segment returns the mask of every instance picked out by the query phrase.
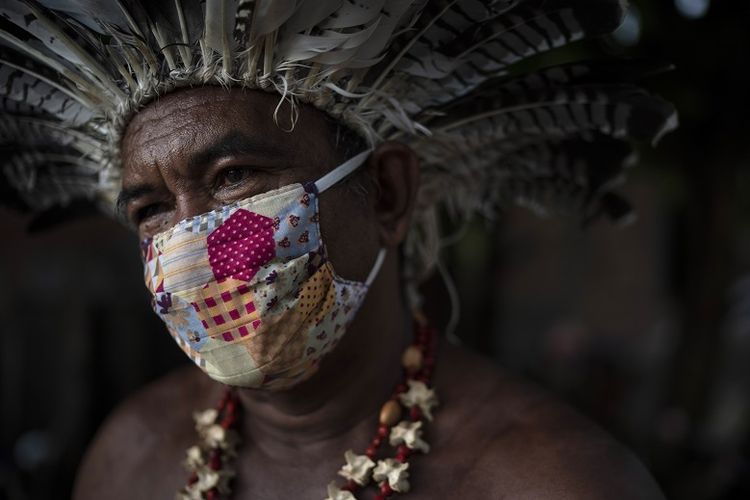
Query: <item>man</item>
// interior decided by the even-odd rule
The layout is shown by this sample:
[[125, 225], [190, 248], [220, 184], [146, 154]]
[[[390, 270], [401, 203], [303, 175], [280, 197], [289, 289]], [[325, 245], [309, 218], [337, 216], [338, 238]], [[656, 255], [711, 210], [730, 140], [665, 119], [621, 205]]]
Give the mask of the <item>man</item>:
[[[381, 245], [389, 249], [387, 260], [349, 331], [311, 379], [281, 394], [241, 390], [243, 443], [238, 460], [235, 498], [322, 498], [323, 488], [341, 465], [344, 449], [365, 449], [381, 406], [400, 377], [399, 358], [410, 337], [410, 318], [400, 286], [398, 249], [406, 234], [418, 184], [418, 159], [406, 145], [393, 142], [381, 144], [370, 156], [364, 174], [373, 182], [364, 200], [358, 191], [344, 185], [321, 197], [321, 226], [332, 263], [343, 277], [363, 281]], [[442, 404], [429, 431], [432, 452], [414, 459], [413, 498], [660, 498], [657, 488], [635, 459], [590, 423], [537, 390], [513, 380], [485, 360], [444, 342], [438, 357], [435, 382]], [[195, 214], [297, 181], [316, 179], [342, 160], [333, 147], [330, 127], [321, 113], [305, 106], [291, 136], [270, 122], [276, 98], [263, 92], [210, 87], [175, 92], [148, 106], [133, 118], [123, 138], [123, 189], [148, 186], [148, 194], [129, 200], [126, 212], [144, 238]], [[195, 439], [192, 411], [213, 405], [222, 390], [195, 367], [166, 377], [124, 404], [104, 426], [83, 465], [76, 492], [76, 498], [167, 498], [185, 482], [185, 472], [176, 466]], [[250, 146], [244, 151], [240, 144], [208, 165], [190, 161], [228, 137], [242, 137]]]
[[[467, 212], [509, 196], [531, 202], [529, 189], [554, 185], [584, 191], [589, 212], [617, 207], [607, 181], [619, 172], [582, 172], [524, 170], [522, 159], [540, 161], [547, 153], [576, 154], [590, 162], [625, 158], [618, 141], [629, 136], [653, 139], [670, 127], [671, 108], [630, 86], [592, 87], [587, 67], [571, 67], [515, 81], [499, 80], [507, 62], [522, 59], [520, 42], [536, 53], [588, 33], [606, 32], [620, 16], [619, 3], [553, 2], [387, 2], [273, 2], [206, 2], [205, 12], [197, 4], [176, 2], [174, 10], [124, 4], [94, 12], [90, 4], [54, 11], [33, 3], [8, 7], [3, 40], [34, 62], [26, 72], [51, 90], [27, 109], [6, 110], [19, 129], [35, 111], [43, 123], [52, 115], [65, 125], [57, 136], [48, 129], [47, 140], [107, 166], [84, 188], [117, 205], [144, 242], [146, 277], [156, 310], [179, 345], [198, 365], [167, 376], [122, 405], [104, 425], [81, 467], [75, 498], [165, 498], [179, 491], [183, 498], [327, 498], [343, 500], [407, 494], [414, 498], [662, 498], [656, 486], [636, 459], [587, 421], [534, 388], [512, 379], [488, 362], [445, 342], [433, 353], [433, 337], [414, 300], [415, 283], [433, 268], [435, 202], [449, 200]], [[9, 179], [30, 205], [42, 206], [50, 185], [68, 187], [52, 171], [30, 191], [17, 179]], [[59, 150], [42, 158], [84, 179], [81, 157], [61, 162]], [[115, 62], [102, 60], [93, 40], [107, 44]], [[82, 41], [71, 38], [71, 27], [90, 29]], [[606, 154], [587, 145], [593, 138], [607, 142]], [[36, 66], [56, 66], [64, 81]], [[42, 168], [27, 161], [16, 174]], [[193, 413], [221, 402], [218, 412]], [[19, 27], [37, 42], [18, 39]], [[486, 173], [497, 164], [501, 174]], [[70, 63], [55, 60], [68, 53]]]

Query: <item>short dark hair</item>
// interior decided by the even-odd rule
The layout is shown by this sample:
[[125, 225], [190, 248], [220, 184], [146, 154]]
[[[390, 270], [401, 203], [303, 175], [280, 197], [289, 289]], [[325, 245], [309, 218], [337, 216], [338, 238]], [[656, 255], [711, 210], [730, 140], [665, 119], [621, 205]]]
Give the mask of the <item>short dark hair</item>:
[[[336, 160], [337, 165], [349, 159], [367, 149], [368, 145], [365, 139], [351, 128], [332, 117], [326, 114], [325, 118], [330, 132], [329, 136]], [[364, 198], [373, 186], [373, 180], [366, 169], [360, 168], [343, 182], [348, 188]]]
[[367, 143], [365, 139], [351, 128], [332, 117], [326, 114], [325, 118], [330, 132], [331, 144], [335, 152], [337, 160], [340, 163], [350, 158], [363, 151], [367, 148]]

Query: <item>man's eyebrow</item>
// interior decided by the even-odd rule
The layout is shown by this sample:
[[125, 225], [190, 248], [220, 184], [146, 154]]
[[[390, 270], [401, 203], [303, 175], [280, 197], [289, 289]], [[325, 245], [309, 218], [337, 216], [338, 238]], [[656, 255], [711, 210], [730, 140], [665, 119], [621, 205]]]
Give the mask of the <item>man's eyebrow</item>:
[[121, 214], [130, 202], [138, 198], [152, 193], [156, 191], [154, 187], [145, 184], [143, 185], [138, 185], [128, 188], [123, 188], [118, 195], [116, 206], [117, 212]]
[[188, 162], [188, 168], [195, 169], [212, 163], [222, 158], [233, 156], [245, 155], [252, 154], [258, 156], [279, 157], [283, 157], [288, 154], [288, 150], [257, 137], [250, 137], [238, 131], [232, 131], [213, 144], [198, 152], [191, 157]]

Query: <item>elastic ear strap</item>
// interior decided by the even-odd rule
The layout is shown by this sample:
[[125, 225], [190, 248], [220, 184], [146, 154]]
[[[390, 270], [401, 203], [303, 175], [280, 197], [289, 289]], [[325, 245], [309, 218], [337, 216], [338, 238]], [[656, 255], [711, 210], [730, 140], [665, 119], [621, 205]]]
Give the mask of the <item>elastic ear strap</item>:
[[386, 256], [386, 248], [381, 248], [378, 254], [375, 262], [365, 282], [366, 286], [370, 286], [377, 276]]
[[346, 177], [363, 164], [371, 152], [372, 150], [369, 149], [356, 155], [335, 168], [326, 174], [314, 183], [318, 193], [322, 193], [329, 188]]

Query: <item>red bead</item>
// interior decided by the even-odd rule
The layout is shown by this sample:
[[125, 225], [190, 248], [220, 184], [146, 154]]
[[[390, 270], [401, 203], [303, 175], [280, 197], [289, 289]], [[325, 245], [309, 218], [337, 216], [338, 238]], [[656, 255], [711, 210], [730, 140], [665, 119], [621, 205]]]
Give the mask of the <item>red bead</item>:
[[410, 411], [410, 417], [412, 421], [417, 421], [421, 419], [422, 417], [422, 413], [421, 409], [417, 406], [413, 406]]
[[209, 461], [209, 467], [214, 470], [220, 470], [222, 465], [221, 457], [218, 450], [212, 450], [210, 454]]
[[354, 493], [359, 487], [359, 486], [355, 481], [351, 480], [349, 480], [345, 485], [341, 487], [342, 490], [346, 490], [351, 492]]
[[196, 471], [192, 472], [188, 480], [188, 484], [191, 485], [197, 482], [198, 480], [198, 476]]
[[384, 425], [382, 425], [378, 427], [378, 436], [382, 438], [384, 438], [388, 436], [390, 431], [388, 427]]
[[382, 443], [382, 439], [380, 436], [376, 436], [376, 437], [372, 439], [371, 444], [372, 447], [379, 447]]
[[385, 481], [380, 487], [380, 494], [385, 495], [383, 496], [388, 497], [392, 495], [394, 491], [392, 489], [387, 481]]
[[213, 489], [208, 491], [205, 494], [205, 499], [208, 500], [218, 500], [219, 497], [217, 491]]
[[229, 426], [233, 425], [237, 418], [237, 413], [235, 412], [224, 413], [222, 420], [222, 424], [227, 424], [227, 426]]
[[371, 459], [375, 457], [377, 453], [377, 448], [371, 446], [366, 449], [366, 455]]
[[381, 494], [377, 494], [374, 498], [376, 500], [385, 500], [386, 498], [387, 497]]
[[226, 405], [229, 400], [230, 396], [230, 391], [227, 390], [222, 396], [218, 405], [217, 409], [220, 410]]

